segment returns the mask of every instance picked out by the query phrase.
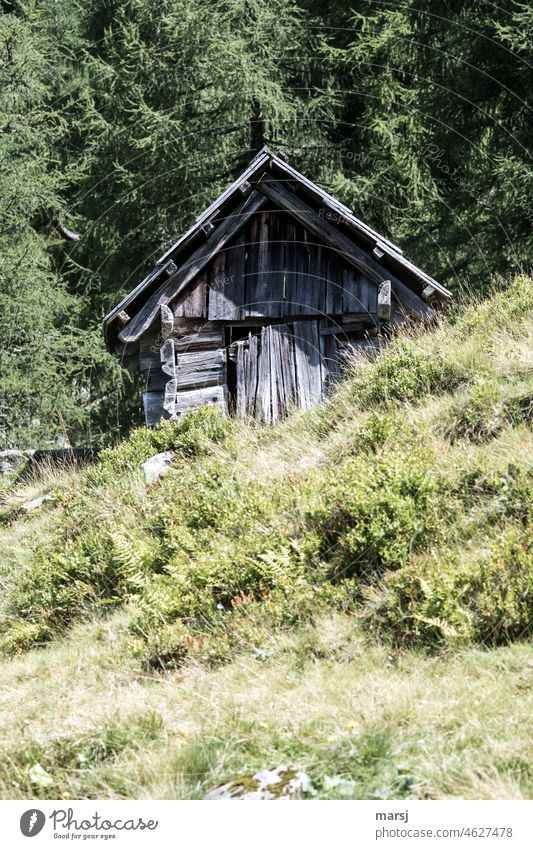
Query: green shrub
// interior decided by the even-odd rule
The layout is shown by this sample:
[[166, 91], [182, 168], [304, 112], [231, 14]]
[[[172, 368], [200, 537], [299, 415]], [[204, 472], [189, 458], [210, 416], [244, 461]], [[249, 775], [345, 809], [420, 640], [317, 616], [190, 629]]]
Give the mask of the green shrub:
[[533, 523], [533, 467], [524, 467], [511, 463], [500, 477], [501, 483], [493, 504], [494, 514], [517, 520], [525, 525]]
[[135, 600], [131, 629], [135, 654], [148, 668], [167, 668], [180, 665], [191, 652], [211, 662], [227, 658], [227, 648], [233, 641], [231, 632], [235, 626], [237, 641], [243, 622], [235, 623], [235, 619], [246, 617], [261, 604], [263, 620], [271, 627], [279, 628], [311, 615], [316, 610], [321, 591], [314, 588], [309, 579], [316, 577], [316, 571], [306, 569], [306, 559], [297, 546], [284, 547], [279, 540], [276, 548], [264, 548], [271, 540], [265, 540], [262, 547], [255, 539], [244, 539], [240, 547], [224, 546], [197, 556], [186, 566], [182, 563], [178, 568], [168, 565], [168, 574], [154, 576]]
[[447, 416], [444, 427], [445, 435], [452, 443], [459, 439], [467, 439], [475, 443], [482, 443], [495, 437], [506, 427], [532, 422], [533, 414], [533, 395], [529, 392], [523, 393], [515, 397], [510, 397], [497, 385], [488, 381], [480, 381], [471, 388], [465, 396], [457, 399], [453, 402]]
[[428, 456], [412, 445], [409, 450], [385, 451], [370, 464], [364, 456], [351, 457], [341, 466], [330, 469], [323, 487], [320, 506], [309, 515], [309, 523], [316, 528], [321, 540], [320, 555], [330, 566], [330, 573], [336, 581], [355, 574], [363, 575], [371, 570], [398, 567], [406, 564], [411, 555], [437, 536], [443, 511], [443, 495], [436, 481], [428, 472]]
[[465, 508], [476, 508], [484, 520], [492, 525], [494, 521], [511, 519], [526, 524], [533, 521], [533, 466], [522, 466], [512, 463], [502, 470], [493, 469], [486, 459], [482, 462], [470, 465], [460, 471], [456, 478], [449, 483], [449, 494], [456, 497]]
[[482, 442], [495, 437], [506, 425], [506, 409], [501, 390], [493, 384], [482, 381], [471, 388], [465, 398], [458, 399], [453, 403], [448, 415], [445, 430], [446, 437], [452, 442], [463, 437], [473, 442]]
[[360, 367], [351, 381], [350, 388], [350, 395], [354, 402], [365, 409], [377, 404], [382, 406], [392, 402], [415, 401], [431, 393], [451, 391], [470, 379], [470, 373], [455, 362], [447, 359], [438, 349], [428, 352], [422, 351], [415, 341], [399, 338], [373, 362]]
[[413, 438], [413, 432], [400, 416], [381, 413], [370, 413], [364, 424], [355, 434], [350, 446], [352, 453], [369, 452], [376, 452], [386, 445], [397, 444]]
[[529, 525], [519, 531], [511, 530], [503, 534], [500, 540], [493, 546], [490, 557], [481, 560], [464, 603], [473, 611], [473, 626], [476, 640], [487, 645], [499, 644], [533, 636], [533, 525]]
[[148, 538], [137, 540], [132, 532], [129, 538], [104, 527], [98, 533], [63, 542], [58, 551], [39, 550], [32, 565], [12, 579], [4, 600], [3, 621], [3, 632], [0, 638], [0, 652], [9, 655], [25, 650], [31, 646], [43, 644], [62, 632], [74, 621], [97, 611], [115, 606], [142, 589], [146, 575], [155, 569], [159, 541]]
[[201, 406], [197, 410], [189, 412], [177, 422], [162, 421], [153, 428], [140, 427], [133, 431], [128, 438], [116, 446], [105, 450], [100, 454], [99, 463], [90, 476], [96, 483], [101, 484], [111, 480], [119, 474], [136, 468], [151, 456], [164, 451], [171, 450], [188, 459], [197, 458], [211, 451], [213, 447], [225, 441], [238, 427], [235, 420], [223, 415], [221, 411], [215, 407]]
[[380, 585], [368, 590], [364, 621], [376, 634], [390, 638], [399, 646], [420, 645], [424, 647], [453, 646], [474, 642], [490, 645], [500, 644], [533, 635], [533, 551], [531, 544], [533, 527], [529, 525], [525, 528], [507, 528], [486, 553], [482, 553], [474, 562], [466, 561], [461, 554], [438, 556], [427, 563], [412, 563], [395, 573], [389, 573]]

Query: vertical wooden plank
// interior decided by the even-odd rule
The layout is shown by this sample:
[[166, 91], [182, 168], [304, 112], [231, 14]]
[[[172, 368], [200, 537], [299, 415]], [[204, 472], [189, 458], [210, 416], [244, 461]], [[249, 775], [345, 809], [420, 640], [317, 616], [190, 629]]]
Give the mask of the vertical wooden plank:
[[308, 409], [310, 406], [310, 395], [309, 380], [307, 366], [306, 344], [305, 337], [305, 322], [294, 322], [293, 327], [296, 385], [296, 403], [302, 409]]
[[208, 268], [209, 295], [208, 300], [208, 319], [213, 320], [240, 320], [243, 316], [243, 307], [245, 299], [244, 269], [245, 263], [245, 236], [242, 230], [224, 250], [213, 257]]
[[320, 335], [321, 363], [321, 369], [322, 391], [325, 394], [330, 391], [333, 385], [340, 375], [340, 368], [337, 347], [337, 341], [334, 334], [328, 334], [326, 335]]
[[308, 409], [318, 404], [322, 396], [321, 367], [321, 359], [318, 321], [302, 321], [294, 323], [294, 332], [296, 371], [298, 405], [304, 409]]
[[248, 348], [248, 343], [245, 339], [237, 343], [236, 390], [236, 417], [243, 418], [246, 414], [247, 407], [246, 384], [246, 360], [249, 353]]
[[296, 240], [297, 236], [296, 227], [296, 222], [286, 215], [283, 227], [285, 240], [284, 249], [284, 290], [285, 294], [283, 314], [288, 316], [298, 314], [299, 312], [299, 306], [297, 303], [297, 262], [296, 253], [297, 249]]
[[265, 210], [260, 213], [257, 252], [257, 263], [256, 296], [258, 314], [269, 315], [270, 280], [269, 263], [269, 252], [270, 222], [269, 213]]
[[263, 327], [261, 331], [260, 345], [258, 361], [258, 377], [256, 401], [256, 418], [268, 424], [271, 420], [271, 385], [270, 362], [270, 350], [269, 327]]
[[367, 311], [366, 300], [362, 300], [360, 282], [360, 275], [356, 270], [349, 266], [343, 266], [343, 313], [359, 313]]
[[198, 276], [197, 279], [193, 282], [181, 293], [177, 297], [172, 303], [173, 314], [176, 318], [183, 317], [187, 317], [205, 319], [207, 314], [206, 311], [207, 289], [207, 270], [203, 270]]
[[338, 315], [342, 314], [343, 308], [343, 297], [344, 287], [343, 266], [339, 259], [337, 254], [329, 249], [325, 249], [324, 266], [324, 273], [327, 279], [327, 292], [325, 313], [332, 315]]
[[252, 218], [250, 223], [249, 236], [246, 264], [246, 295], [247, 307], [246, 312], [247, 316], [263, 315], [268, 314], [269, 284], [268, 261], [269, 221], [268, 211], [263, 211]]
[[288, 335], [288, 330], [286, 325], [277, 325], [272, 329], [274, 342], [273, 372], [275, 375], [277, 399], [278, 399], [278, 417], [282, 417], [287, 415], [290, 402], [291, 380], [290, 371], [286, 362], [286, 355]]
[[309, 259], [307, 243], [307, 232], [301, 224], [297, 223], [296, 228], [295, 259], [296, 289], [295, 297], [297, 308], [294, 314], [305, 315], [309, 313], [308, 307], [307, 294]]
[[267, 246], [268, 280], [268, 300], [263, 314], [273, 317], [279, 317], [283, 315], [285, 306], [284, 265], [284, 241], [285, 235], [283, 225], [283, 213], [279, 210], [273, 209], [268, 212], [269, 222], [269, 240]]
[[308, 322], [308, 359], [310, 375], [311, 401], [312, 407], [319, 403], [322, 397], [321, 353], [320, 346], [319, 321]]
[[213, 257], [208, 267], [208, 319], [213, 320], [231, 318], [231, 307], [229, 310], [225, 294], [226, 266], [226, 251], [224, 250]]
[[266, 329], [266, 335], [269, 341], [269, 347], [271, 386], [270, 394], [271, 400], [271, 421], [275, 422], [287, 414], [289, 399], [287, 395], [287, 388], [291, 382], [291, 375], [285, 373], [284, 354], [287, 344], [288, 331], [286, 325], [272, 325]]
[[267, 326], [267, 335], [269, 350], [269, 363], [270, 385], [270, 420], [273, 424], [278, 420], [280, 412], [279, 405], [276, 354], [278, 335], [274, 326]]
[[243, 309], [245, 302], [245, 254], [246, 250], [245, 243], [245, 233], [242, 229], [234, 238], [226, 249], [226, 299], [233, 305], [233, 309], [231, 313], [231, 318], [238, 320], [245, 317], [245, 310]]
[[259, 342], [258, 337], [250, 333], [248, 339], [248, 358], [246, 374], [246, 411], [249, 416], [254, 417], [256, 416], [258, 386], [258, 370], [259, 348]]
[[294, 329], [294, 325], [287, 325], [287, 332], [282, 338], [282, 359], [285, 382], [285, 390], [287, 402], [287, 408], [294, 404], [297, 404], [297, 380], [296, 375], [295, 352]]
[[320, 318], [324, 313], [326, 298], [326, 283], [322, 259], [323, 247], [320, 241], [313, 234], [304, 229], [304, 246], [307, 256], [306, 278], [303, 285], [303, 290], [308, 314]]
[[366, 310], [372, 315], [377, 315], [378, 301], [378, 286], [367, 278], [365, 275], [361, 274], [360, 279], [361, 299], [365, 304]]
[[296, 295], [297, 309], [295, 314], [306, 315], [310, 315], [314, 314], [309, 295], [309, 291], [311, 286], [310, 267], [310, 251], [309, 240], [312, 239], [306, 229], [301, 225], [297, 223], [297, 238], [295, 255], [296, 259]]

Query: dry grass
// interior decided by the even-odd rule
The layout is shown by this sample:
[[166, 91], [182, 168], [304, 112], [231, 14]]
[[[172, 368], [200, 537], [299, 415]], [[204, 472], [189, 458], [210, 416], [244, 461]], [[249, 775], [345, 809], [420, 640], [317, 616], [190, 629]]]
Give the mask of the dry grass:
[[[173, 675], [146, 677], [123, 659], [119, 650], [123, 618], [98, 625], [79, 627], [68, 640], [5, 665], [0, 693], [0, 793], [3, 798], [53, 794], [66, 798], [96, 795], [106, 797], [195, 798], [224, 780], [260, 767], [289, 762], [307, 769], [323, 798], [332, 795], [323, 789], [324, 777], [339, 776], [353, 783], [349, 794], [357, 798], [530, 798], [533, 788], [533, 647], [523, 644], [491, 651], [471, 650], [451, 657], [431, 658], [412, 652], [391, 654], [383, 647], [367, 646], [353, 618], [339, 615], [272, 641], [269, 657], [242, 656], [226, 667], [213, 671], [192, 665]], [[121, 742], [106, 754], [109, 729]], [[77, 752], [101, 750], [102, 757], [78, 756]], [[65, 762], [65, 750], [75, 754]]]

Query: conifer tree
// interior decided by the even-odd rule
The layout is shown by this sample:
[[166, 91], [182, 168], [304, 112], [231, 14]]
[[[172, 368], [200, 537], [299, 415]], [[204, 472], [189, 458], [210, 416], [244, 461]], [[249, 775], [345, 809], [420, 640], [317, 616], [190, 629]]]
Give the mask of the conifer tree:
[[47, 83], [49, 75], [47, 44], [39, 30], [38, 14], [28, 5], [16, 4], [17, 8], [0, 14], [0, 220], [0, 442], [5, 446], [51, 443], [62, 431], [59, 412], [69, 424], [75, 426], [83, 414], [79, 405], [79, 387], [73, 385], [77, 354], [75, 349], [77, 302], [55, 270], [49, 247], [57, 235], [53, 223], [61, 218], [64, 181], [55, 153], [65, 130], [61, 116], [49, 108]]

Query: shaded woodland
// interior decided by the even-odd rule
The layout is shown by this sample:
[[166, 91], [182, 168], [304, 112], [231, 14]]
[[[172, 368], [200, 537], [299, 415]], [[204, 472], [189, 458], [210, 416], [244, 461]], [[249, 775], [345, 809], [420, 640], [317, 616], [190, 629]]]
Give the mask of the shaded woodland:
[[67, 438], [79, 445], [107, 444], [142, 419], [138, 387], [103, 345], [100, 322], [108, 310], [141, 279], [177, 235], [239, 174], [264, 143], [288, 155], [291, 163], [353, 210], [357, 216], [402, 246], [409, 257], [454, 292], [466, 285], [481, 294], [494, 274], [526, 270], [530, 256], [533, 183], [531, 169], [532, 7], [516, 2], [363, 2], [309, 2], [241, 0], [170, 2], [94, 0], [81, 4], [49, 0], [3, 1], [0, 9], [0, 447], [55, 446]]

